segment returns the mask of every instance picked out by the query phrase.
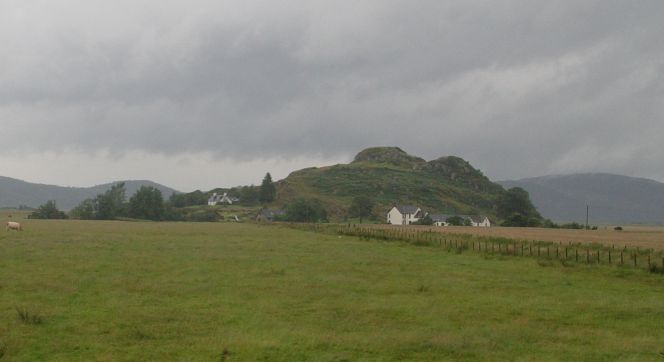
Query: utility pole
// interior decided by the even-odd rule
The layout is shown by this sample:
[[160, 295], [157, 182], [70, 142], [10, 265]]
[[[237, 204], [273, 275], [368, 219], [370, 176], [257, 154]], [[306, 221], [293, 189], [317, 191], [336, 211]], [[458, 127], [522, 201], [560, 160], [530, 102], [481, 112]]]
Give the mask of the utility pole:
[[585, 229], [588, 230], [589, 228], [589, 204], [587, 204], [586, 207], [586, 218]]

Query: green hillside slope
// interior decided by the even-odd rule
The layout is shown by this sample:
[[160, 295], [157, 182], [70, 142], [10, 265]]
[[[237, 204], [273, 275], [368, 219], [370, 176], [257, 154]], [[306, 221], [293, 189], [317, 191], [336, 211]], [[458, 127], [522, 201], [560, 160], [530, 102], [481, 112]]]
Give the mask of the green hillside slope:
[[478, 170], [459, 157], [444, 157], [428, 162], [418, 157], [412, 156], [397, 147], [381, 147], [367, 149], [359, 153], [352, 163], [318, 168], [309, 168], [294, 172], [278, 183], [278, 197], [275, 204], [284, 205], [298, 197], [319, 198], [333, 215], [343, 215], [354, 196], [365, 195], [373, 197], [377, 204], [376, 211], [384, 212], [395, 203], [419, 205], [430, 212], [496, 215], [496, 199], [505, 191], [501, 186], [492, 182]]

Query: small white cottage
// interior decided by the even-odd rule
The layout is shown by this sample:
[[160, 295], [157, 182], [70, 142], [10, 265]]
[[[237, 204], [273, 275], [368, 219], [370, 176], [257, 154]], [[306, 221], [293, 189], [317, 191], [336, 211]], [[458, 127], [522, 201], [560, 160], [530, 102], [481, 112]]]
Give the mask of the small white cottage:
[[397, 205], [392, 208], [387, 214], [387, 223], [395, 225], [408, 225], [417, 221], [424, 216], [422, 211], [419, 207], [407, 205]]
[[467, 217], [470, 222], [471, 226], [476, 227], [491, 227], [491, 223], [487, 216], [468, 216]]
[[451, 215], [441, 214], [429, 214], [429, 216], [432, 220], [433, 221], [433, 225], [438, 226], [449, 226], [449, 224], [447, 221], [447, 219], [452, 216]]
[[227, 204], [231, 205], [235, 202], [238, 202], [239, 200], [238, 198], [227, 196], [229, 195], [225, 192], [221, 195], [220, 195], [215, 192], [208, 200], [208, 205], [210, 206], [214, 206], [220, 204]]

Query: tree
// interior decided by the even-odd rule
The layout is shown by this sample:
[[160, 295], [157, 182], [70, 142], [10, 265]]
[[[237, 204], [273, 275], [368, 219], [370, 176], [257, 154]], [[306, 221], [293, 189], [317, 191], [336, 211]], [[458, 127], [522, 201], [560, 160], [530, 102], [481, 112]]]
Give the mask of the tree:
[[319, 222], [327, 220], [327, 213], [321, 202], [316, 199], [305, 199], [301, 198], [294, 201], [294, 202], [287, 206], [286, 211], [286, 218], [288, 221], [301, 222]]
[[125, 193], [124, 182], [113, 185], [109, 191], [107, 191], [103, 194], [98, 195], [95, 200], [95, 215], [97, 219], [104, 220], [111, 220], [117, 217], [125, 215], [124, 200], [125, 202]]
[[172, 194], [170, 198], [170, 202], [173, 207], [181, 208], [189, 206], [198, 205], [206, 205], [208, 197], [200, 190], [197, 190], [190, 193], [176, 193]]
[[251, 206], [255, 205], [259, 203], [259, 188], [253, 185], [249, 186], [244, 186], [240, 188], [239, 192], [240, 204], [247, 206]]
[[63, 212], [58, 209], [54, 200], [49, 200], [44, 204], [40, 206], [37, 210], [30, 214], [29, 218], [34, 219], [66, 219], [69, 217]]
[[91, 220], [96, 218], [95, 211], [95, 199], [86, 199], [73, 209], [70, 212], [71, 215], [82, 220]]
[[361, 224], [363, 219], [371, 216], [374, 205], [373, 200], [366, 196], [358, 196], [353, 198], [351, 205], [349, 209], [349, 213], [351, 217], [358, 217]]
[[466, 218], [459, 216], [455, 215], [447, 218], [446, 221], [449, 225], [454, 226], [470, 226], [470, 222], [471, 221]]
[[268, 203], [273, 201], [276, 197], [276, 188], [272, 180], [270, 173], [268, 172], [265, 176], [261, 184], [259, 192], [259, 201], [262, 203]]
[[531, 202], [528, 192], [522, 188], [518, 187], [514, 187], [501, 194], [497, 201], [497, 213], [499, 217], [505, 219], [504, 226], [539, 226], [543, 221], [542, 217]]
[[433, 219], [428, 215], [428, 214], [414, 223], [416, 225], [433, 225], [434, 223]]
[[520, 213], [514, 213], [507, 218], [505, 220], [501, 225], [507, 227], [537, 227], [542, 226], [542, 222], [541, 218], [531, 217], [527, 217]]
[[159, 221], [164, 219], [166, 212], [161, 191], [151, 186], [143, 186], [129, 199], [129, 216], [133, 218], [152, 220]]

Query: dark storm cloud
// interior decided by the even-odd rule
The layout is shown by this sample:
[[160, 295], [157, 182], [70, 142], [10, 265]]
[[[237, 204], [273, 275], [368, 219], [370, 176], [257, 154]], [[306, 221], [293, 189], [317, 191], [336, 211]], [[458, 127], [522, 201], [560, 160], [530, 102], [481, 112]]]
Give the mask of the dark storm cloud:
[[663, 112], [664, 26], [661, 20], [664, 4], [660, 1], [579, 1], [537, 2], [525, 1], [305, 1], [267, 2], [238, 1], [140, 2], [63, 1], [56, 5], [27, 1], [6, 1], [0, 4], [0, 123], [0, 148], [5, 151], [77, 150], [86, 152], [104, 149], [116, 153], [138, 151], [171, 154], [202, 151], [243, 159], [313, 155], [328, 157], [347, 156], [370, 145], [398, 145], [412, 153], [431, 158], [453, 153], [468, 159], [496, 179], [555, 172], [596, 171], [631, 173], [664, 179], [664, 171], [659, 171], [664, 155], [658, 135], [664, 134]]

